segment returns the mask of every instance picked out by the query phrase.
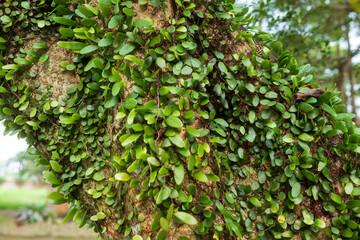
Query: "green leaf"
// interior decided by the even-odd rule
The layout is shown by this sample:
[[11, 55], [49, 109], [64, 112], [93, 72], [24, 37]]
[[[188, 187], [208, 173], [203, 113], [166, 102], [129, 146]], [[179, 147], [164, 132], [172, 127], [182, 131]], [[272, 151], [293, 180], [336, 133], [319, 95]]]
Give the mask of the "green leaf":
[[115, 179], [119, 180], [120, 181], [129, 181], [132, 177], [132, 176], [126, 173], [118, 173], [115, 175]]
[[345, 193], [349, 195], [353, 192], [353, 183], [349, 182], [348, 182], [345, 187]]
[[74, 35], [74, 31], [72, 29], [68, 28], [60, 28], [59, 32], [60, 32], [61, 35], [67, 37], [72, 38]]
[[84, 43], [75, 41], [70, 42], [64, 41], [60, 41], [56, 44], [59, 44], [57, 45], [63, 48], [68, 49], [75, 51], [79, 51], [81, 50], [86, 46], [88, 46]]
[[271, 75], [272, 80], [277, 81], [281, 79], [282, 74], [280, 73], [275, 73]]
[[174, 216], [181, 220], [184, 223], [190, 225], [196, 225], [198, 223], [197, 219], [188, 213], [184, 212], [177, 212], [173, 214], [175, 215]]
[[293, 198], [296, 198], [300, 195], [301, 191], [301, 184], [299, 182], [295, 182], [297, 183], [294, 183], [291, 190], [291, 194]]
[[314, 109], [315, 108], [311, 105], [307, 103], [303, 102], [302, 101], [299, 105], [300, 110], [307, 112], [313, 111]]
[[59, 192], [54, 192], [50, 193], [47, 197], [48, 199], [56, 201], [62, 200], [64, 199], [65, 201], [64, 196], [65, 195]]
[[39, 127], [38, 123], [37, 123], [33, 121], [27, 121], [26, 124], [28, 124], [28, 125], [33, 127], [34, 130], [38, 130], [39, 128]]
[[137, 160], [133, 162], [127, 169], [128, 172], [133, 172], [139, 168], [141, 166], [142, 162], [141, 160]]
[[95, 45], [89, 45], [87, 46], [82, 49], [81, 48], [80, 54], [87, 54], [92, 52], [98, 49], [99, 47]]
[[332, 194], [330, 195], [331, 201], [332, 199], [335, 203], [342, 204], [342, 199], [340, 195], [336, 194]]
[[167, 220], [163, 217], [161, 217], [160, 220], [160, 225], [162, 228], [163, 229], [167, 232], [171, 231], [170, 230], [169, 224]]
[[136, 49], [136, 45], [134, 43], [130, 42], [129, 42], [125, 44], [120, 50], [119, 54], [122, 55], [126, 55], [130, 53]]
[[180, 148], [184, 148], [185, 147], [185, 143], [182, 138], [181, 138], [179, 134], [176, 133], [174, 136], [169, 137], [169, 140], [175, 145]]
[[250, 126], [248, 134], [245, 136], [248, 141], [252, 143], [252, 141], [253, 143], [256, 137], [256, 133], [255, 130], [251, 127]]
[[253, 76], [257, 75], [257, 73], [255, 69], [254, 70], [254, 66], [248, 66], [247, 68], [247, 72], [249, 77], [253, 77]]
[[102, 212], [98, 212], [96, 215], [99, 220], [100, 218], [100, 220], [105, 218], [107, 216]]
[[185, 33], [186, 31], [187, 33], [187, 28], [184, 26], [180, 26], [180, 27], [176, 29], [176, 31]]
[[156, 59], [156, 62], [157, 66], [161, 67], [159, 68], [164, 68], [166, 66], [166, 62], [163, 58], [159, 57]]
[[186, 65], [181, 69], [181, 74], [184, 75], [190, 75], [193, 71], [194, 70], [190, 67]]
[[242, 64], [247, 67], [252, 65], [250, 59], [244, 56], [242, 59]]
[[302, 212], [302, 214], [304, 218], [303, 222], [308, 225], [310, 225], [314, 224], [313, 217], [314, 216], [305, 209], [303, 209]]
[[138, 103], [134, 98], [129, 98], [125, 100], [124, 104], [124, 108], [129, 110], [135, 108]]
[[169, 188], [170, 187], [165, 187], [163, 186], [159, 192], [156, 199], [156, 204], [161, 204], [162, 202], [170, 197], [170, 192], [171, 192]]
[[351, 200], [346, 203], [346, 204], [348, 208], [349, 209], [357, 213], [360, 213], [360, 200]]
[[88, 18], [92, 18], [93, 17], [97, 15], [89, 9], [82, 6], [78, 6], [77, 8], [84, 16]]
[[134, 110], [136, 109], [132, 109], [128, 115], [127, 119], [127, 123], [130, 124], [132, 124], [137, 114], [138, 113]]
[[33, 47], [35, 49], [44, 49], [48, 48], [47, 44], [39, 42], [39, 43], [34, 44]]
[[7, 89], [1, 86], [0, 87], [0, 93], [5, 93], [9, 92]]
[[166, 124], [171, 127], [177, 128], [181, 128], [183, 125], [183, 124], [180, 119], [172, 115], [168, 116], [165, 120]]
[[116, 84], [115, 82], [112, 88], [112, 95], [114, 96], [118, 95], [119, 91], [120, 93], [121, 86], [120, 82], [116, 82]]
[[150, 25], [150, 21], [143, 19], [138, 19], [134, 22], [134, 26], [137, 27], [146, 27]]
[[2, 15], [0, 19], [4, 25], [9, 24], [7, 23], [12, 23], [12, 20], [9, 16], [5, 15], [3, 17]]
[[98, 46], [101, 47], [105, 47], [109, 46], [113, 43], [114, 39], [112, 38], [107, 37], [102, 39], [98, 42]]
[[218, 64], [218, 66], [221, 72], [225, 74], [227, 74], [227, 69], [224, 63], [220, 61]]
[[124, 59], [129, 60], [135, 63], [140, 66], [144, 65], [143, 64], [143, 60], [137, 58], [133, 55], [128, 55], [124, 57]]
[[93, 179], [97, 181], [101, 181], [101, 180], [105, 179], [105, 177], [103, 173], [101, 172], [97, 172], [93, 175]]
[[222, 13], [218, 12], [217, 14], [216, 12], [216, 17], [222, 19], [230, 19], [231, 18], [230, 14], [226, 13]]
[[179, 164], [179, 165], [174, 167], [174, 179], [177, 185], [181, 185], [184, 178], [185, 170], [183, 164]]
[[218, 118], [213, 120], [216, 122], [216, 123], [225, 127], [228, 127], [229, 125], [224, 119]]
[[142, 134], [140, 133], [138, 134], [132, 134], [130, 135], [121, 142], [122, 146], [125, 146], [137, 140]]
[[108, 27], [111, 29], [116, 27], [121, 23], [122, 19], [122, 15], [114, 15], [110, 20], [108, 24]]
[[187, 133], [188, 133], [193, 136], [196, 137], [200, 137], [201, 135], [200, 131], [196, 129], [190, 127], [186, 127], [186, 129]]
[[103, 5], [110, 6], [111, 4], [111, 0], [98, 0], [98, 3]]
[[256, 207], [261, 207], [262, 205], [260, 201], [255, 197], [252, 197], [248, 200]]
[[249, 119], [250, 123], [254, 123], [256, 119], [256, 115], [254, 111], [250, 111], [249, 114]]
[[330, 114], [330, 115], [335, 116], [337, 115], [334, 109], [325, 103], [324, 105], [323, 103], [322, 109]]
[[136, 235], [131, 239], [134, 240], [143, 240], [143, 239], [140, 235]]
[[72, 26], [73, 27], [77, 27], [78, 25], [78, 23], [77, 22], [72, 20], [68, 18], [62, 17], [54, 17], [53, 20], [57, 23], [64, 25]]
[[44, 171], [43, 174], [44, 176], [47, 180], [48, 181], [52, 184], [57, 185], [61, 184], [61, 182], [53, 172], [48, 171]]
[[249, 83], [248, 83], [244, 85], [246, 86], [245, 87], [248, 91], [253, 93], [255, 90], [255, 88], [253, 84]]
[[62, 124], [68, 124], [66, 125], [71, 124], [77, 123], [76, 122], [76, 120], [72, 118], [66, 117], [62, 119], [58, 122]]
[[63, 224], [67, 222], [73, 218], [77, 211], [76, 207], [75, 209], [74, 207], [64, 218], [62, 222]]
[[306, 134], [308, 133], [304, 133], [300, 135], [297, 137], [301, 140], [308, 142], [310, 142], [314, 140], [314, 137], [310, 135]]
[[318, 181], [318, 179], [317, 175], [314, 174], [306, 169], [303, 169], [302, 172], [306, 178], [307, 178], [311, 181], [316, 182]]
[[199, 171], [195, 171], [193, 174], [194, 178], [199, 181], [204, 182], [206, 183], [208, 180], [206, 174], [200, 170]]
[[[167, 240], [167, 232], [164, 230], [160, 230], [162, 231], [159, 231], [156, 237], [156, 240]], [[161, 1], [159, 0], [151, 0], [151, 4], [153, 2], [159, 2], [161, 5]]]
[[317, 218], [316, 220], [315, 218], [314, 225], [322, 229], [326, 227], [326, 225], [324, 221], [319, 218]]
[[15, 113], [12, 109], [5, 107], [2, 109], [3, 113], [5, 113], [6, 115], [10, 115]]
[[48, 53], [46, 53], [42, 54], [43, 55], [39, 58], [39, 62], [43, 63], [47, 61], [48, 59]]
[[61, 166], [57, 161], [51, 160], [49, 162], [51, 166], [52, 169], [56, 172], [63, 172], [63, 170]]
[[289, 230], [290, 231], [286, 231], [282, 233], [282, 236], [285, 238], [291, 238], [295, 235], [294, 234], [293, 232]]
[[30, 5], [27, 1], [23, 1], [22, 3], [21, 1], [21, 6], [26, 9], [30, 9]]
[[341, 235], [346, 238], [351, 238], [353, 235], [353, 233], [350, 228], [346, 228], [342, 233]]
[[18, 109], [21, 111], [22, 111], [26, 110], [29, 104], [29, 101], [27, 101]]
[[265, 97], [270, 99], [274, 99], [278, 97], [278, 94], [272, 91], [268, 92], [265, 94]]
[[126, 15], [131, 17], [132, 15], [133, 17], [133, 13], [131, 9], [125, 7], [124, 9], [123, 7], [123, 11]]
[[161, 164], [160, 163], [155, 157], [151, 156], [152, 157], [148, 157], [147, 160], [149, 163], [150, 164], [156, 167], [160, 166]]
[[112, 96], [110, 99], [105, 102], [104, 107], [106, 108], [110, 108], [115, 106], [117, 102], [117, 98], [118, 100], [117, 96]]

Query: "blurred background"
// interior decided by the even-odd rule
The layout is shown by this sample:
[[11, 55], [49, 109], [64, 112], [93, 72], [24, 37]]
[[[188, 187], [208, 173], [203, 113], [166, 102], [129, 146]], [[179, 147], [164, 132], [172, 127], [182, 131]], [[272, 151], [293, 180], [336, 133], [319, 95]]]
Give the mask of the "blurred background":
[[359, 116], [360, 112], [358, 108], [360, 101], [359, 95], [360, 87], [359, 83], [360, 71], [360, 21], [360, 0], [260, 0], [256, 1], [248, 0], [238, 0], [237, 4], [249, 6], [254, 18], [254, 25], [261, 26], [264, 31], [273, 33], [275, 38], [283, 43], [284, 49], [289, 49], [293, 54], [299, 65], [310, 64], [314, 67], [315, 72], [314, 74], [315, 82], [319, 84], [323, 88], [332, 88], [336, 86], [343, 96], [343, 102], [346, 106], [348, 112], [352, 112], [357, 115], [354, 120], [358, 126], [360, 125]]
[[28, 149], [28, 146], [25, 141], [9, 134], [5, 135], [6, 129], [0, 121], [0, 219], [0, 239], [3, 240], [49, 239], [58, 240], [88, 240], [97, 239], [97, 235], [91, 230], [84, 228], [80, 229], [71, 221], [62, 225], [62, 220], [68, 211], [68, 204], [56, 205], [51, 205], [47, 199], [47, 195], [53, 190], [49, 184], [42, 181], [42, 174], [43, 168], [37, 165], [38, 155], [31, 155], [32, 149]]
[[[254, 16], [254, 20], [250, 25], [259, 26], [265, 31], [273, 33], [275, 38], [283, 43], [284, 48], [291, 50], [300, 65], [310, 63], [316, 70], [314, 74], [315, 81], [323, 88], [332, 88], [336, 86], [343, 96], [343, 102], [346, 106], [347, 111], [356, 114], [355, 122], [359, 125], [360, 85], [360, 27], [359, 22], [360, 0], [261, 0], [257, 1], [245, 0], [236, 0], [236, 6], [249, 6], [249, 12]], [[54, 206], [48, 203], [47, 196], [52, 190], [50, 185], [42, 182], [42, 169], [36, 166], [38, 156], [31, 154], [25, 141], [10, 135], [0, 121], [0, 239], [4, 240], [25, 239], [96, 239], [96, 235], [91, 230], [79, 229], [72, 222], [61, 224], [62, 218], [67, 212], [67, 205]]]

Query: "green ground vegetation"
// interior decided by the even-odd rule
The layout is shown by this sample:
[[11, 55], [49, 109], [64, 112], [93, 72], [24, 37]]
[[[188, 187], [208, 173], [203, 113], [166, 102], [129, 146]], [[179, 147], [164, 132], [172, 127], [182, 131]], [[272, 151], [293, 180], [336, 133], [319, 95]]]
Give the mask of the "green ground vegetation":
[[0, 187], [0, 209], [19, 209], [27, 206], [27, 204], [34, 204], [45, 205], [47, 200], [47, 198], [48, 190], [43, 188], [37, 189], [15, 188], [6, 188]]

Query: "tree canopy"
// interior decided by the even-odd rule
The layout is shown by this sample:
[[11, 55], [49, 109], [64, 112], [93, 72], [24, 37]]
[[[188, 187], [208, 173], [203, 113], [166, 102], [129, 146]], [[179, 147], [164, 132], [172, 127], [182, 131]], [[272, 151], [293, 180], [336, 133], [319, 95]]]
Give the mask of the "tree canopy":
[[105, 239], [274, 239], [292, 238], [297, 239], [358, 239], [360, 211], [360, 175], [358, 159], [360, 132], [352, 120], [356, 115], [346, 112], [336, 88], [322, 89], [314, 82], [311, 65], [298, 65], [292, 54], [270, 35], [249, 24], [255, 19], [248, 13], [248, 7], [234, 7], [234, 1], [150, 0], [129, 1], [111, 0], [95, 0], [13, 1], [1, 2], [0, 73], [0, 114], [8, 131], [25, 139], [38, 150], [29, 152], [37, 157], [37, 162], [47, 168], [42, 175], [58, 190], [48, 195], [52, 202], [58, 204], [69, 202], [72, 209], [63, 221], [73, 219], [82, 227], [87, 224], [92, 227]]
[[[357, 63], [354, 59], [358, 58], [360, 49], [357, 38], [359, 26], [359, 5], [354, 1], [333, 0], [329, 1], [318, 0], [314, 1], [293, 1], [272, 0], [268, 1], [257, 1], [253, 3], [259, 24], [263, 25], [274, 32], [275, 38], [283, 43], [285, 48], [293, 51], [294, 57], [301, 63], [311, 63], [316, 69], [314, 75], [317, 80], [315, 81], [325, 87], [330, 87], [335, 84], [343, 96], [343, 103], [351, 107], [351, 110], [355, 115], [358, 108], [356, 102], [356, 98], [359, 94], [356, 87], [357, 82], [358, 68], [353, 65]], [[357, 117], [355, 120], [358, 126], [360, 123]]]

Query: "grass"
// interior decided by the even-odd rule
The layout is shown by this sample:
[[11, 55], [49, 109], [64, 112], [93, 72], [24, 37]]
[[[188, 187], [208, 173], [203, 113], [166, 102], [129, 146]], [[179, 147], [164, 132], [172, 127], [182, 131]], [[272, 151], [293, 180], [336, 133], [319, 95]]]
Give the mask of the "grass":
[[47, 200], [47, 198], [48, 190], [43, 188], [42, 189], [38, 189], [16, 188], [1, 188], [0, 186], [0, 209], [18, 209], [24, 207], [28, 204], [34, 204], [45, 205]]

